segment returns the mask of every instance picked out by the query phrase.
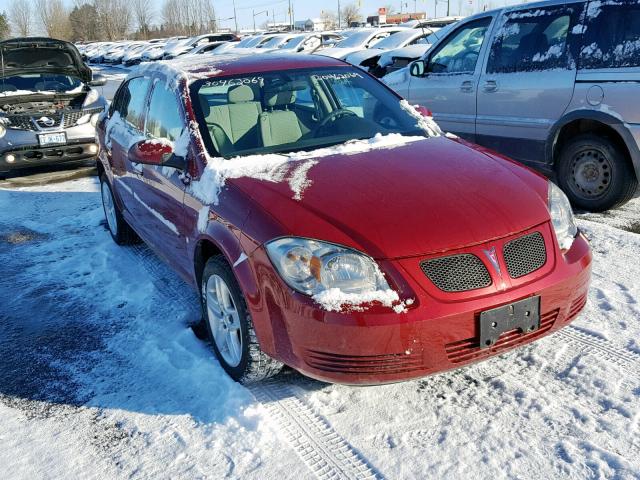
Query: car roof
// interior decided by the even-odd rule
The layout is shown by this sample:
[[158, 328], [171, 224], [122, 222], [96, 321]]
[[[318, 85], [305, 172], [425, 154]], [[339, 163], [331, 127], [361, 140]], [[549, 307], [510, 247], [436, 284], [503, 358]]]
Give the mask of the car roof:
[[350, 67], [347, 63], [333, 58], [317, 55], [285, 55], [281, 54], [263, 55], [243, 55], [224, 54], [215, 56], [205, 56], [197, 59], [180, 57], [173, 60], [154, 62], [142, 65], [132, 72], [131, 76], [136, 76], [136, 72], [157, 72], [169, 78], [185, 76], [191, 79], [213, 78], [222, 76], [288, 70], [306, 68], [341, 67]]

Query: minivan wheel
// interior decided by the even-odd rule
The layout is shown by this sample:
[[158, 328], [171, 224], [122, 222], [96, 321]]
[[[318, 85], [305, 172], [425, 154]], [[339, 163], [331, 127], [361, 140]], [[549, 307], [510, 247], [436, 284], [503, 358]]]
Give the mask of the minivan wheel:
[[636, 190], [638, 183], [631, 165], [617, 146], [607, 138], [592, 134], [583, 134], [575, 137], [565, 144], [560, 154], [557, 170], [559, 184], [575, 207], [590, 211], [599, 212], [614, 208], [627, 202], [631, 199]]
[[110, 186], [104, 174], [100, 176], [102, 202], [106, 221], [110, 233], [114, 241], [119, 245], [124, 245], [136, 243], [140, 240], [137, 235], [125, 221], [116, 203]]
[[214, 256], [209, 258], [203, 271], [201, 289], [201, 301], [205, 323], [215, 354], [224, 370], [236, 381], [246, 384], [256, 382], [276, 375], [282, 368], [283, 364], [266, 355], [260, 348], [244, 298], [230, 266], [223, 256]]

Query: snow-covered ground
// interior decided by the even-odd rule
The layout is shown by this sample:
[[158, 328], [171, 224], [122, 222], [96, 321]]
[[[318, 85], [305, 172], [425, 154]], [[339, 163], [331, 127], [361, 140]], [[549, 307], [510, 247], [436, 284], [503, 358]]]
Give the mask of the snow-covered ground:
[[583, 215], [578, 223], [590, 238], [595, 255], [593, 285], [586, 310], [572, 326], [534, 344], [471, 367], [415, 381], [377, 387], [353, 387], [323, 384], [287, 371], [274, 381], [247, 389], [231, 381], [215, 361], [208, 345], [196, 337], [189, 326], [198, 318], [197, 296], [143, 245], [123, 248], [114, 244], [105, 228], [96, 179], [84, 178], [41, 186], [0, 190], [0, 359], [0, 475], [4, 478], [298, 478], [470, 478], [640, 478], [640, 470], [640, 268], [640, 235], [620, 229], [640, 216], [640, 200], [608, 215]]

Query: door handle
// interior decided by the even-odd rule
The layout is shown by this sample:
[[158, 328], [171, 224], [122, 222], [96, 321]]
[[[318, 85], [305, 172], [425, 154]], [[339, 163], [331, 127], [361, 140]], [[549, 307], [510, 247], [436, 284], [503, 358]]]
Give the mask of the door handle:
[[473, 83], [470, 81], [466, 81], [462, 82], [460, 89], [463, 92], [472, 92], [473, 90]]
[[498, 89], [497, 82], [494, 80], [487, 80], [484, 85], [484, 91], [489, 92], [494, 92]]

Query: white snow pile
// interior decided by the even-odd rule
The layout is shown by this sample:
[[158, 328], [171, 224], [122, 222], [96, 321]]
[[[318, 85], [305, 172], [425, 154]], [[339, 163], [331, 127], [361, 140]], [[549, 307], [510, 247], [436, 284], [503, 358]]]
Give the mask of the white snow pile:
[[417, 126], [423, 130], [427, 135], [432, 136], [441, 136], [443, 133], [438, 124], [434, 121], [432, 117], [426, 117], [423, 115], [416, 109], [418, 106], [411, 106], [407, 100], [404, 99], [400, 101], [400, 107], [404, 110], [417, 120]]
[[[348, 155], [361, 153], [377, 149], [391, 148], [426, 139], [421, 136], [404, 136], [400, 134], [392, 134], [386, 135], [378, 134], [374, 137], [366, 140], [354, 140], [336, 146], [292, 153], [276, 154], [251, 155], [227, 159], [219, 157], [207, 156], [207, 164], [205, 170], [199, 179], [192, 181], [189, 187], [190, 193], [206, 204], [217, 204], [219, 194], [228, 179], [233, 179], [247, 177], [276, 183], [287, 181], [293, 193], [293, 198], [301, 201], [304, 190], [312, 184], [307, 175], [310, 169], [317, 163], [319, 158], [337, 155]], [[195, 134], [199, 135], [196, 129]]]
[[378, 303], [385, 307], [391, 308], [398, 314], [407, 312], [407, 307], [414, 303], [413, 299], [409, 299], [405, 301], [401, 301], [397, 292], [391, 289], [379, 290], [374, 290], [361, 293], [346, 293], [337, 288], [331, 288], [315, 294], [312, 296], [313, 300], [321, 306], [325, 310], [345, 313], [352, 312], [364, 312], [374, 304]]

